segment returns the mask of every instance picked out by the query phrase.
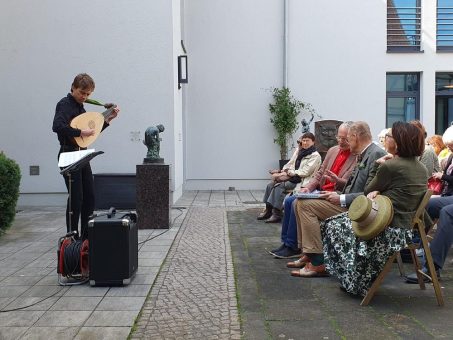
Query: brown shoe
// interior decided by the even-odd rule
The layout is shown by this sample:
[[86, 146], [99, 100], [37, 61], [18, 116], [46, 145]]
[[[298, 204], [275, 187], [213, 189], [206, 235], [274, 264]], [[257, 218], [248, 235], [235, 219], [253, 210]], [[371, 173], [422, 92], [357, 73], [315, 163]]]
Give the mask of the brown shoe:
[[305, 255], [299, 259], [295, 261], [291, 262], [288, 262], [287, 265], [288, 268], [302, 268], [306, 266], [306, 264], [310, 262], [311, 261], [309, 257]]
[[257, 220], [266, 220], [272, 216], [272, 212], [267, 210], [264, 211], [258, 215]]
[[272, 213], [272, 206], [270, 204], [266, 203], [266, 208], [258, 215], [257, 220], [266, 220], [271, 217]]
[[312, 263], [307, 263], [307, 265], [303, 268], [299, 270], [295, 270], [291, 271], [291, 276], [300, 277], [319, 277], [330, 276], [327, 272], [324, 264], [317, 266], [312, 265]]
[[281, 221], [281, 217], [277, 215], [273, 214], [272, 215], [272, 216], [264, 222], [267, 223], [280, 223]]

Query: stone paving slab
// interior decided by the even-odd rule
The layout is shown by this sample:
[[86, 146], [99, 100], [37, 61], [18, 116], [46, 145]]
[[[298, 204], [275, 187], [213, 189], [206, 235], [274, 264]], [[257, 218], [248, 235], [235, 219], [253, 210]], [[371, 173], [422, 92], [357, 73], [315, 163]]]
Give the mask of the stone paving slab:
[[64, 218], [65, 207], [48, 207], [30, 208], [24, 207], [17, 215], [12, 227], [0, 239], [0, 339], [104, 339], [126, 339], [163, 262], [182, 223], [186, 213], [185, 209], [172, 209], [173, 227], [169, 230], [139, 230], [139, 266], [137, 272], [130, 285], [122, 287], [91, 287], [87, 284], [61, 287], [58, 283], [56, 269], [56, 252], [58, 239], [65, 234]]
[[[453, 266], [448, 259], [442, 274], [441, 286], [445, 301], [445, 307], [438, 307], [432, 285], [428, 284], [423, 292], [417, 285], [407, 285], [399, 275], [396, 265], [386, 278], [369, 306], [365, 307], [360, 306], [361, 299], [344, 293], [339, 288], [338, 282], [334, 277], [322, 278], [295, 278], [290, 276], [285, 260], [275, 259], [265, 251], [274, 248], [280, 244], [281, 224], [268, 224], [255, 220], [259, 209], [250, 209], [239, 211], [228, 211], [227, 216], [230, 233], [230, 240], [237, 282], [243, 339], [393, 339], [397, 338], [408, 339], [453, 338]], [[406, 272], [411, 272], [411, 267], [406, 265]]]

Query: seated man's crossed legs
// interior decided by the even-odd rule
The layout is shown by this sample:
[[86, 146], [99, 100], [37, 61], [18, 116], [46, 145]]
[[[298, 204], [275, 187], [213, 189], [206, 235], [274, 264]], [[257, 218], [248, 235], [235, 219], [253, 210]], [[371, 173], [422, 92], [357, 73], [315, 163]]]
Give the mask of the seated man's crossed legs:
[[302, 268], [291, 272], [291, 276], [304, 277], [309, 277], [324, 276], [328, 275], [325, 268], [323, 253], [323, 246], [320, 227], [320, 222], [328, 218], [343, 212], [347, 211], [347, 209], [331, 203], [325, 200], [319, 199], [302, 199], [296, 201], [295, 212], [297, 223], [298, 244], [304, 255], [302, 258], [297, 261], [288, 263], [288, 267], [297, 268]]

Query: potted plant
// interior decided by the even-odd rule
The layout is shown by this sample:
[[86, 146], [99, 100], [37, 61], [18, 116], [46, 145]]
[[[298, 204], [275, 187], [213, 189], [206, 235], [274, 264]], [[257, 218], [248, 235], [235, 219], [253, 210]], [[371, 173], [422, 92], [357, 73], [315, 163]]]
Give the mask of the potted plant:
[[298, 128], [299, 126], [298, 117], [301, 111], [303, 110], [312, 115], [308, 123], [304, 118], [304, 125], [308, 126], [314, 117], [315, 111], [309, 103], [305, 103], [295, 98], [291, 93], [290, 89], [286, 87], [280, 88], [272, 88], [273, 103], [269, 104], [269, 110], [271, 114], [270, 120], [276, 131], [276, 137], [273, 142], [280, 146], [280, 156], [281, 163], [288, 159], [288, 155], [290, 140]]

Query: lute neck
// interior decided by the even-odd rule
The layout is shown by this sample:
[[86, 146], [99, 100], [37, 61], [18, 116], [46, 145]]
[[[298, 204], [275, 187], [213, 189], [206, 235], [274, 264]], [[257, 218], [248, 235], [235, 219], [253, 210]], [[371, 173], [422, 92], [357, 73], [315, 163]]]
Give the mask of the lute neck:
[[114, 110], [117, 106], [115, 103], [114, 105], [102, 113], [102, 114], [104, 118], [104, 119], [108, 119], [113, 112]]

